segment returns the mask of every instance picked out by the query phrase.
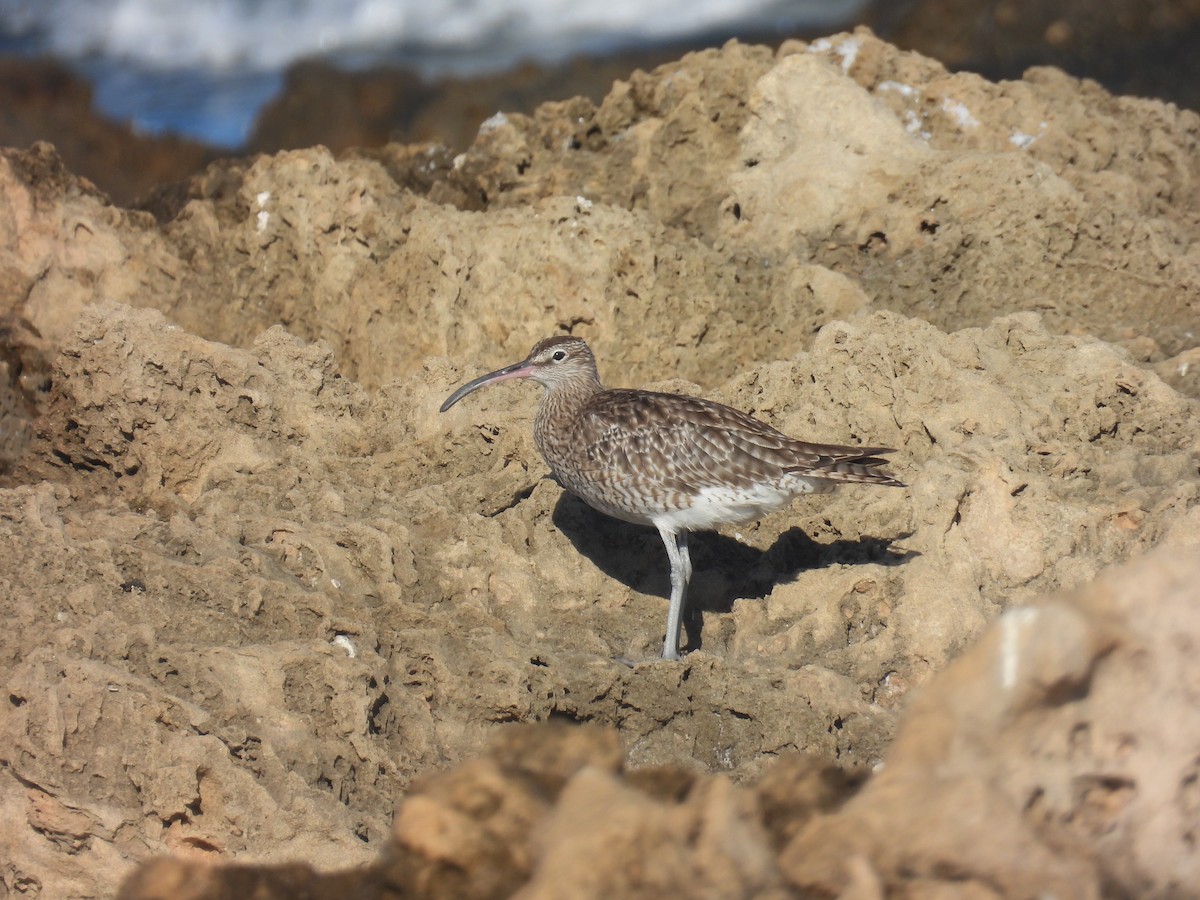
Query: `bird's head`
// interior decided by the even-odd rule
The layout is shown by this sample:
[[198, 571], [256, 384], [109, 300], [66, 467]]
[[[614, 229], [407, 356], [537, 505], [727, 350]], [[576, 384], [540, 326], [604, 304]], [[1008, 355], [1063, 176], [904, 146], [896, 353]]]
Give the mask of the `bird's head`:
[[484, 386], [512, 379], [533, 379], [549, 390], [554, 390], [578, 383], [599, 385], [594, 355], [584, 340], [571, 336], [555, 336], [539, 341], [524, 360], [476, 378], [456, 390], [441, 406], [440, 411], [445, 412], [465, 396]]

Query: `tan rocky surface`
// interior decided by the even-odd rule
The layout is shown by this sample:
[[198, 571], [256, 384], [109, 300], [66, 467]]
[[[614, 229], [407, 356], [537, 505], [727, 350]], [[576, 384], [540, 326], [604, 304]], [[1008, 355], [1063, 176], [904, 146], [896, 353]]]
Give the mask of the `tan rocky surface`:
[[669, 894], [721, 897], [1112, 897], [1187, 896], [1200, 880], [1194, 845], [1200, 802], [1197, 719], [1177, 714], [1196, 702], [1200, 559], [1168, 546], [1081, 589], [1008, 611], [914, 700], [881, 769], [859, 791], [843, 771], [805, 756], [783, 755], [752, 785], [735, 785], [724, 775], [691, 776], [678, 769], [621, 770], [621, 750], [611, 730], [547, 725], [502, 729], [484, 757], [418, 783], [398, 809], [391, 847], [374, 866], [323, 876], [303, 867], [220, 867], [179, 859], [155, 861], [131, 877], [120, 894], [128, 900], [238, 896], [291, 897], [300, 883], [316, 898], [360, 897], [659, 897]]
[[[182, 858], [138, 874], [128, 896], [218, 896], [308, 881], [311, 871], [380, 863], [315, 885], [333, 895], [361, 875], [380, 896], [554, 896], [568, 870], [580, 896], [761, 896], [957, 892], [964, 896], [1185, 894], [1200, 887], [1185, 858], [1194, 811], [1194, 575], [1200, 520], [1200, 405], [1187, 392], [1199, 307], [1200, 117], [1154, 101], [1119, 98], [1046, 69], [1001, 85], [946, 70], [861, 33], [778, 52], [732, 44], [620, 82], [599, 106], [580, 100], [494, 121], [462, 158], [400, 146], [339, 161], [320, 148], [215, 164], [146, 213], [119, 209], [64, 168], [48, 145], [0, 155], [0, 306], [5, 344], [0, 431], [0, 664], [9, 698], [0, 717], [1, 886], [63, 898], [111, 893], [136, 863], [171, 850]], [[695, 539], [694, 600], [704, 614], [684, 663], [622, 667], [613, 656], [652, 657], [661, 641], [668, 577], [657, 534], [600, 517], [548, 481], [529, 434], [537, 392], [497, 386], [438, 416], [437, 406], [457, 383], [522, 356], [539, 336], [566, 330], [589, 338], [608, 382], [706, 393], [811, 440], [889, 444], [908, 491], [856, 489], [800, 503], [755, 525]], [[517, 729], [546, 719], [588, 723], [589, 729]], [[211, 868], [213, 862], [298, 864], [280, 869]], [[996, 838], [982, 851], [978, 822], [995, 823]]]

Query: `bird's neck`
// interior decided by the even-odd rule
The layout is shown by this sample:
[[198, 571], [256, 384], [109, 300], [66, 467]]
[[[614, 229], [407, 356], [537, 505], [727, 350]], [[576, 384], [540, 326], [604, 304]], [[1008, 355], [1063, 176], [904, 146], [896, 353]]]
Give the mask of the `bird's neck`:
[[570, 432], [572, 424], [589, 401], [605, 389], [595, 373], [590, 373], [566, 383], [547, 387], [541, 401], [534, 425], [535, 440], [541, 453], [553, 467], [552, 457], [556, 455], [556, 444]]

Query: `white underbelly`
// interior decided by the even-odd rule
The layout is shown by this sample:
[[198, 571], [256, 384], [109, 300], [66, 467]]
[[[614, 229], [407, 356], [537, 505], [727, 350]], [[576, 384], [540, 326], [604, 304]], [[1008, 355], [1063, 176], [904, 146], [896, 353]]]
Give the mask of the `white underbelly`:
[[755, 520], [783, 507], [800, 494], [831, 491], [836, 485], [832, 482], [793, 476], [778, 484], [761, 484], [746, 488], [709, 487], [704, 489], [681, 508], [658, 512], [651, 517], [655, 525], [675, 532], [709, 530], [727, 524], [737, 524]]

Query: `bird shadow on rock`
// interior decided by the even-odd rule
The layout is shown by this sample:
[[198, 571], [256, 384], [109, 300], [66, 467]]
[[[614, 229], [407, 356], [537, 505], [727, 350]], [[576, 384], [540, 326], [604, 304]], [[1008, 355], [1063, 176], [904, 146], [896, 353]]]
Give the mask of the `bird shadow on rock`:
[[[919, 554], [915, 551], [893, 551], [892, 544], [909, 536], [903, 533], [890, 538], [865, 537], [855, 540], [816, 541], [795, 526], [780, 534], [766, 551], [717, 532], [692, 532], [689, 542], [693, 567], [684, 620], [689, 651], [701, 647], [704, 612], [729, 613], [737, 600], [763, 600], [777, 585], [795, 580], [800, 572], [841, 564], [901, 565]], [[565, 490], [555, 504], [552, 521], [582, 555], [613, 579], [638, 592], [670, 598], [670, 567], [661, 538], [655, 528], [620, 521], [597, 511]]]

